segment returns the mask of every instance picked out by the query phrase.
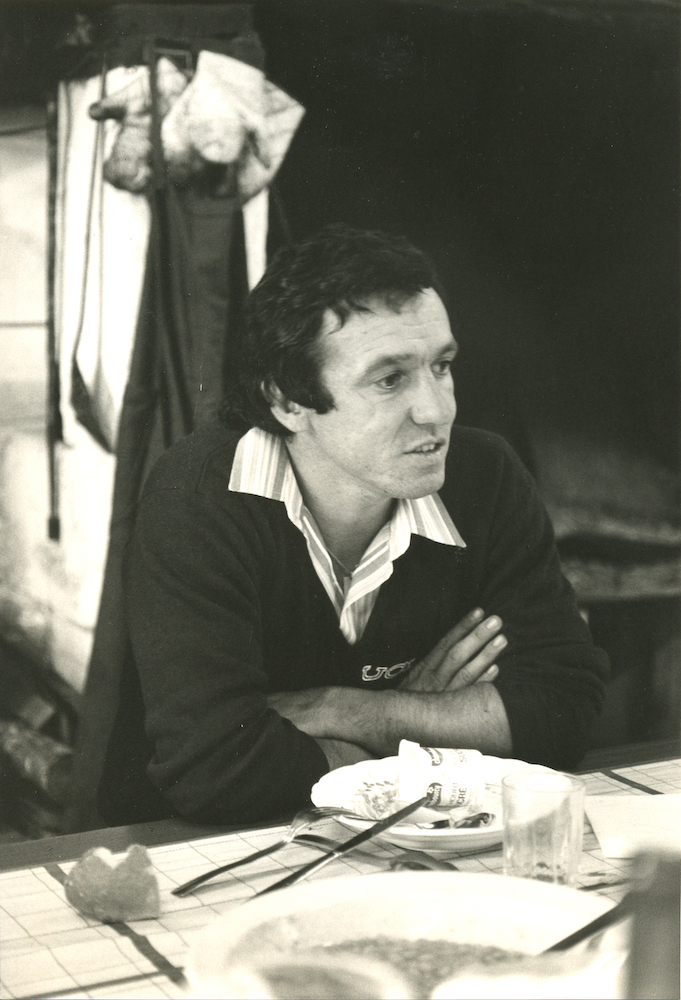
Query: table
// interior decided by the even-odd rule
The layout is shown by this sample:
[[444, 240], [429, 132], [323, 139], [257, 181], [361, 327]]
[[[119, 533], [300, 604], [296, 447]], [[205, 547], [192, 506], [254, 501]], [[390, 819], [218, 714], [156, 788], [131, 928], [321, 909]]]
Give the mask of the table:
[[[21, 845], [8, 845], [0, 854], [0, 895], [0, 996], [19, 1000], [57, 998], [173, 998], [187, 995], [182, 968], [194, 937], [209, 920], [246, 900], [256, 892], [318, 855], [312, 848], [294, 844], [276, 854], [228, 875], [185, 899], [171, 896], [171, 889], [209, 867], [221, 864], [267, 845], [280, 836], [282, 826], [207, 834], [182, 824], [164, 825], [163, 832], [171, 841], [148, 847], [161, 889], [161, 916], [157, 919], [107, 925], [81, 916], [66, 902], [62, 886], [69, 871], [84, 848], [124, 840], [132, 833], [146, 833], [153, 840], [160, 835], [159, 825], [147, 824], [138, 828], [121, 828], [127, 832], [101, 831]], [[681, 760], [672, 759], [592, 770], [584, 775], [588, 794], [627, 794], [648, 795], [681, 791]], [[587, 822], [578, 885], [585, 892], [597, 892], [617, 902], [625, 892], [631, 864], [627, 859], [605, 859]], [[350, 856], [329, 864], [314, 878], [355, 877], [387, 868], [391, 859], [401, 853], [401, 848], [372, 843], [363, 846], [369, 856]], [[501, 873], [501, 847], [452, 858], [460, 871]], [[315, 832], [345, 840], [350, 834], [333, 819], [318, 825]], [[23, 848], [21, 865], [11, 864], [20, 855], [9, 848]], [[77, 846], [78, 850], [64, 857], [66, 846]]]

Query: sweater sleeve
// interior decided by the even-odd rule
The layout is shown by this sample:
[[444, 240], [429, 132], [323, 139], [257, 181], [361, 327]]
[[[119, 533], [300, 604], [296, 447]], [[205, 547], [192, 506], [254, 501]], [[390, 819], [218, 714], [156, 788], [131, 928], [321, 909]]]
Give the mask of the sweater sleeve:
[[263, 669], [261, 599], [266, 573], [268, 539], [265, 521], [247, 517], [238, 497], [233, 501], [239, 515], [230, 521], [226, 508], [194, 491], [179, 488], [154, 490], [142, 501], [126, 565], [127, 620], [146, 710], [146, 731], [154, 750], [148, 775], [176, 811], [189, 820], [208, 823], [257, 821], [290, 812], [308, 801], [311, 786], [329, 767], [317, 743], [266, 706], [267, 677]]
[[577, 766], [586, 749], [604, 698], [604, 682], [609, 668], [605, 653], [594, 646], [587, 626], [580, 615], [572, 588], [562, 573], [551, 524], [532, 479], [513, 451], [504, 442], [499, 453], [491, 518], [487, 524], [478, 600], [487, 613], [501, 616], [509, 646], [498, 659], [499, 675], [495, 683], [505, 707], [511, 731], [514, 757], [565, 769]]

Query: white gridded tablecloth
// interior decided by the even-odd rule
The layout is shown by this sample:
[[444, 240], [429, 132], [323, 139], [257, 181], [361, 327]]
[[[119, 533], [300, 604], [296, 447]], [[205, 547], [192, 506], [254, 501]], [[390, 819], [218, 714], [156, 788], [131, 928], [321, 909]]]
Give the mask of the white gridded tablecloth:
[[[161, 891], [161, 915], [158, 919], [108, 925], [79, 915], [65, 899], [62, 883], [75, 861], [0, 873], [0, 997], [5, 998], [142, 998], [185, 997], [186, 985], [182, 970], [194, 937], [212, 918], [235, 906], [318, 855], [319, 851], [293, 843], [273, 856], [232, 872], [184, 899], [171, 895], [171, 889], [197, 874], [268, 845], [279, 837], [283, 828], [279, 827], [148, 848]], [[681, 762], [667, 761], [584, 774], [588, 794], [633, 794], [681, 792]], [[587, 821], [578, 887], [618, 901], [625, 891], [631, 864], [627, 859], [605, 859]], [[371, 842], [363, 847], [372, 857], [352, 855], [329, 864], [313, 878], [356, 877], [387, 868], [391, 858], [401, 853], [401, 848]], [[480, 853], [452, 856], [460, 871], [502, 873], [501, 846]], [[315, 827], [315, 831], [344, 841], [349, 832], [331, 819]]]

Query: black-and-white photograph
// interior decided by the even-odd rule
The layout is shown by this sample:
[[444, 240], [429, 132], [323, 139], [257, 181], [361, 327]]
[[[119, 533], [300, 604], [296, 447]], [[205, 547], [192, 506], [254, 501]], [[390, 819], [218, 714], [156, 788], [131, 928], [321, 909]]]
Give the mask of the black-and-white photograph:
[[0, 995], [15, 999], [148, 998], [251, 1000], [673, 1000], [680, 996], [681, 774], [681, 0], [276, 0], [183, 2], [0, 0]]

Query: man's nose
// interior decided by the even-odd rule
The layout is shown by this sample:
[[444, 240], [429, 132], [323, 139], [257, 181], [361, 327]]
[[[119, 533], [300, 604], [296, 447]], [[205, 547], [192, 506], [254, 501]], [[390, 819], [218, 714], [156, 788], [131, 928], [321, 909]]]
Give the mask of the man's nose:
[[440, 425], [452, 423], [456, 414], [456, 403], [451, 379], [442, 379], [430, 374], [420, 379], [413, 398], [411, 408], [411, 416], [415, 423]]

